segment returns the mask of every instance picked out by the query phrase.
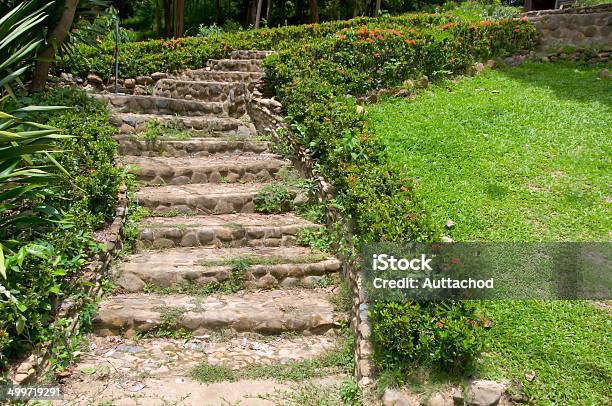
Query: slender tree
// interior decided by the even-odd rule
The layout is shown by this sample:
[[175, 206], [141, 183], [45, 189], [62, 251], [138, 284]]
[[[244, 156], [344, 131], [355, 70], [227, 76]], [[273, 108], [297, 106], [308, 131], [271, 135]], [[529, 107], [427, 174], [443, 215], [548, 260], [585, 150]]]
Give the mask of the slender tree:
[[381, 0], [376, 0], [375, 6], [374, 17], [378, 17], [380, 12], [381, 6]]
[[155, 6], [155, 29], [157, 38], [161, 37], [162, 29], [161, 17], [162, 11], [162, 7], [160, 4], [160, 0], [154, 0]]
[[182, 37], [184, 33], [184, 13], [185, 5], [184, 0], [174, 0], [173, 27], [173, 36], [176, 38]]
[[164, 16], [165, 38], [169, 38], [171, 34], [171, 5], [170, 0], [163, 0]]
[[215, 12], [214, 13], [214, 21], [216, 25], [219, 25], [220, 21], [220, 0], [215, 0], [214, 3]]
[[318, 23], [319, 21], [318, 7], [317, 0], [310, 0], [310, 22], [313, 23]]
[[56, 25], [52, 28], [50, 37], [46, 46], [38, 53], [36, 65], [32, 78], [31, 87], [31, 91], [39, 91], [44, 89], [51, 64], [56, 55], [56, 49], [58, 49], [66, 38], [73, 23], [79, 0], [66, 0], [64, 6], [61, 16]]
[[263, 0], [258, 0], [257, 3], [256, 15], [255, 20], [254, 28], [259, 28], [260, 26], [261, 11], [262, 7]]

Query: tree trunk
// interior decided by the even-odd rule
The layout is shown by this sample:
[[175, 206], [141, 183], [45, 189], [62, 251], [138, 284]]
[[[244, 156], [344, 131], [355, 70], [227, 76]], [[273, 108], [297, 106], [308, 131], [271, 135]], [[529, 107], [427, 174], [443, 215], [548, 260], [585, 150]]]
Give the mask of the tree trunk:
[[53, 29], [48, 39], [48, 44], [43, 50], [38, 53], [37, 58], [36, 66], [32, 77], [31, 90], [35, 92], [43, 90], [45, 87], [48, 74], [51, 64], [55, 57], [55, 49], [58, 49], [66, 38], [72, 25], [79, 0], [66, 0], [63, 12], [57, 24]]
[[257, 2], [257, 6], [255, 22], [254, 27], [259, 29], [260, 25], [261, 11], [263, 0], [258, 0]]
[[216, 25], [219, 25], [220, 21], [220, 0], [215, 0], [215, 12], [214, 21]]
[[182, 37], [184, 32], [184, 0], [174, 0], [174, 12], [173, 33], [175, 38]]
[[171, 15], [170, 0], [163, 0], [164, 10], [164, 16], [165, 34], [165, 38], [169, 38], [171, 34]]
[[319, 21], [318, 9], [317, 0], [310, 0], [310, 22], [313, 23], [318, 23]]
[[381, 0], [376, 0], [375, 10], [374, 13], [374, 17], [378, 17], [380, 12], [381, 6]]
[[160, 0], [155, 0], [155, 23], [156, 37], [159, 38], [161, 37], [161, 29], [162, 31], [161, 22], [161, 17], [162, 11], [161, 9]]
[[356, 18], [358, 14], [358, 1], [360, 0], [353, 0], [353, 7], [352, 18]]
[[267, 26], [270, 27], [270, 23], [271, 5], [271, 0], [266, 0], [266, 18]]
[[301, 0], [295, 0], [296, 14], [297, 24], [302, 24], [303, 20], [303, 17]]

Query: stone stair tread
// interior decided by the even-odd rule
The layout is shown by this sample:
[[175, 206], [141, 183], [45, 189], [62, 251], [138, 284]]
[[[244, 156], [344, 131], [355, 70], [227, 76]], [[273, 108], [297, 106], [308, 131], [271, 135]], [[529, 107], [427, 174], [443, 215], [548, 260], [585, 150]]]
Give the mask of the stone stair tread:
[[116, 125], [121, 125], [120, 121], [134, 125], [138, 123], [145, 123], [151, 120], [162, 119], [171, 122], [174, 120], [182, 119], [195, 120], [204, 120], [211, 123], [227, 124], [231, 125], [240, 126], [248, 125], [249, 123], [239, 118], [229, 117], [220, 117], [216, 115], [206, 115], [190, 117], [182, 117], [171, 114], [156, 114], [146, 113], [124, 112], [114, 111], [111, 117], [111, 121]]
[[204, 184], [229, 182], [233, 183], [242, 182], [264, 182], [269, 181], [277, 177], [282, 168], [290, 166], [290, 161], [280, 159], [277, 155], [266, 153], [247, 153], [236, 154], [211, 154], [200, 157], [176, 157], [122, 156], [121, 161], [129, 167], [130, 172], [135, 174], [137, 179], [146, 183], [156, 185], [171, 184], [175, 185], [184, 184]]
[[214, 155], [206, 157], [148, 157], [130, 156], [126, 155], [121, 157], [122, 163], [133, 165], [149, 165], [166, 166], [174, 168], [185, 167], [192, 167], [215, 165], [226, 166], [230, 165], [235, 166], [242, 166], [257, 163], [267, 164], [266, 166], [278, 166], [289, 165], [290, 162], [282, 159], [277, 155], [269, 153], [251, 154], [246, 153], [238, 155]]
[[208, 227], [221, 226], [266, 227], [303, 226], [321, 227], [292, 213], [276, 214], [244, 213], [231, 214], [204, 215], [192, 216], [160, 217], [149, 217], [142, 220], [140, 224], [141, 228], [172, 227], [179, 225], [183, 227]]
[[191, 330], [197, 335], [228, 329], [233, 331], [275, 335], [285, 332], [302, 332], [312, 334], [323, 334], [338, 327], [346, 316], [336, 311], [330, 299], [332, 289], [328, 288], [312, 289], [273, 290], [265, 291], [243, 291], [228, 295], [213, 295], [202, 297], [186, 295], [134, 294], [123, 294], [106, 298], [100, 303], [98, 315], [94, 318], [94, 330], [101, 336], [117, 335], [123, 332], [127, 334], [154, 330], [164, 324], [168, 325], [168, 317], [172, 316], [173, 328]]
[[[218, 102], [178, 99], [174, 98], [149, 95], [109, 94], [96, 94], [96, 98], [110, 103], [111, 107], [121, 112], [125, 112], [155, 114], [149, 110], [154, 109], [170, 110], [175, 113], [180, 113], [185, 116], [204, 116], [213, 115], [228, 116], [224, 111], [225, 102]], [[169, 113], [156, 112], [165, 115]]]
[[188, 340], [167, 338], [142, 338], [137, 341], [122, 337], [113, 337], [91, 336], [96, 348], [83, 354], [80, 358], [78, 370], [86, 370], [87, 366], [94, 366], [102, 362], [111, 364], [115, 369], [138, 373], [147, 372], [155, 376], [160, 364], [167, 366], [160, 372], [178, 376], [190, 374], [192, 369], [204, 361], [212, 365], [224, 365], [233, 369], [251, 365], [263, 365], [280, 362], [299, 361], [316, 358], [336, 348], [338, 339], [330, 335], [288, 336], [271, 337], [248, 333], [238, 333], [228, 337], [216, 337], [212, 335], [195, 336]]
[[227, 154], [236, 155], [242, 153], [265, 153], [269, 150], [270, 144], [268, 141], [263, 141], [242, 137], [238, 138], [234, 137], [193, 137], [186, 139], [165, 139], [162, 137], [152, 140], [148, 140], [130, 135], [121, 135], [113, 137], [119, 142], [119, 150], [121, 155], [144, 156], [157, 156], [174, 157], [195, 156], [199, 157], [204, 156], [209, 156], [215, 154]]
[[147, 251], [131, 255], [115, 268], [116, 279], [119, 286], [126, 291], [135, 292], [144, 290], [145, 286], [160, 288], [170, 288], [174, 287], [183, 289], [189, 286], [190, 292], [210, 283], [221, 283], [229, 278], [236, 263], [244, 264], [240, 270], [243, 287], [263, 288], [304, 286], [308, 287], [319, 286], [325, 275], [339, 271], [341, 265], [339, 260], [327, 254], [316, 252], [304, 247], [210, 248], [177, 248], [160, 251]]
[[173, 210], [180, 213], [191, 214], [206, 214], [253, 213], [256, 209], [254, 201], [258, 194], [266, 185], [265, 183], [210, 183], [206, 184], [195, 184], [141, 187], [137, 194], [138, 201], [140, 205], [152, 211], [153, 215]]
[[148, 197], [156, 197], [162, 199], [166, 197], [186, 198], [204, 196], [216, 196], [252, 194], [258, 193], [261, 189], [267, 185], [266, 183], [233, 183], [231, 184], [223, 183], [217, 184], [195, 184], [177, 185], [155, 186], [146, 186], [140, 187], [137, 193], [139, 200]]
[[317, 229], [321, 226], [300, 218], [291, 213], [282, 214], [237, 213], [235, 214], [221, 214], [167, 217], [153, 217], [145, 218], [140, 224], [140, 234], [138, 242], [139, 248], [167, 249], [176, 247], [225, 246], [237, 247], [252, 246], [293, 246], [300, 245], [300, 233], [306, 229]]
[[243, 258], [253, 258], [265, 260], [273, 258], [278, 258], [287, 263], [303, 263], [315, 261], [330, 260], [338, 261], [335, 257], [322, 253], [313, 251], [310, 247], [250, 247], [228, 248], [193, 247], [184, 247], [158, 251], [149, 251], [128, 255], [125, 259], [122, 265], [130, 263], [137, 264], [166, 264], [172, 267], [200, 265], [201, 266], [214, 266], [221, 261]]
[[249, 90], [253, 90], [253, 84], [258, 81], [264, 76], [263, 72], [224, 71], [215, 71], [208, 68], [203, 68], [199, 69], [195, 69], [184, 71], [176, 79], [189, 81], [192, 80], [224, 82], [229, 82], [240, 81], [249, 85]]

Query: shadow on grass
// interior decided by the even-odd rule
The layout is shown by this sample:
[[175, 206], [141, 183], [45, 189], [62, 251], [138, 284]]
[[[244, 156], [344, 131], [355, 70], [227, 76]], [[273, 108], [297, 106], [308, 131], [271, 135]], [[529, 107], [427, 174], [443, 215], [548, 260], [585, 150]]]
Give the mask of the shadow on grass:
[[595, 100], [612, 109], [612, 79], [608, 78], [604, 79], [599, 78], [598, 74], [606, 66], [600, 65], [595, 66], [569, 62], [544, 63], [528, 62], [518, 67], [498, 69], [502, 74], [508, 77], [525, 83], [529, 85], [551, 90], [558, 98], [591, 103]]

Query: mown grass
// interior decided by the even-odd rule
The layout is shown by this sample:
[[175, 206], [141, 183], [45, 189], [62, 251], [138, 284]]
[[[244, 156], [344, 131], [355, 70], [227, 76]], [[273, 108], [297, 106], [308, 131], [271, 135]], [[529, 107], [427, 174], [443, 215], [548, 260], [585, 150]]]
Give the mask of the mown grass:
[[[599, 68], [567, 63], [553, 64], [528, 63], [518, 67], [487, 71], [479, 76], [435, 87], [411, 100], [390, 99], [370, 108], [370, 124], [384, 139], [394, 161], [407, 169], [417, 183], [417, 190], [441, 227], [451, 218], [457, 224], [446, 233], [458, 241], [610, 241], [611, 229], [610, 209], [612, 176], [610, 135], [612, 131], [612, 80], [598, 78]], [[486, 334], [487, 350], [478, 364], [478, 376], [495, 380], [507, 379], [520, 384], [533, 404], [609, 404], [609, 384], [612, 373], [611, 319], [609, 313], [588, 302], [572, 301], [492, 301], [482, 303], [482, 314], [493, 322]]]
[[370, 108], [371, 124], [378, 134], [382, 134], [395, 162], [404, 167], [418, 183], [417, 191], [429, 204], [434, 220], [443, 227], [450, 218], [457, 224], [447, 233], [456, 240], [510, 241], [609, 240], [611, 227], [610, 208], [612, 173], [612, 149], [609, 139], [612, 129], [612, 82], [596, 77], [599, 69], [569, 64], [527, 64], [514, 69], [488, 71], [477, 77], [467, 79], [455, 85], [440, 86], [423, 93], [413, 100], [392, 99]]

